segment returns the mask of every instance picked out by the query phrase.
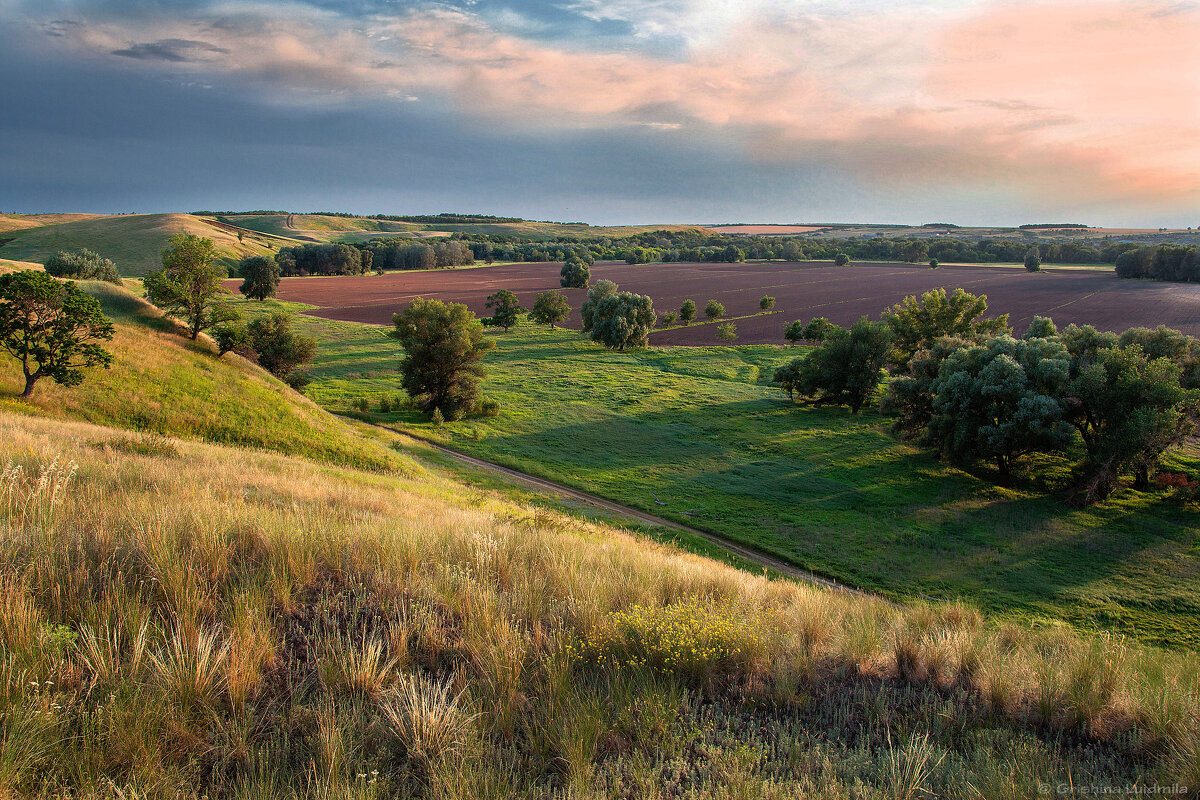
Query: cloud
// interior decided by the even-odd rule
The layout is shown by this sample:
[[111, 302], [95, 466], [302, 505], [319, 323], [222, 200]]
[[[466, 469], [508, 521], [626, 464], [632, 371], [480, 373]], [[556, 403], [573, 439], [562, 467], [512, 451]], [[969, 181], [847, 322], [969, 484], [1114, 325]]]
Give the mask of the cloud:
[[141, 60], [157, 60], [180, 63], [202, 61], [212, 56], [228, 54], [229, 50], [207, 42], [185, 39], [164, 39], [158, 41], [134, 44], [124, 48], [112, 50], [110, 54]]
[[[107, 18], [49, 27], [56, 41], [89, 53], [110, 53], [163, 69], [182, 69], [265, 87], [272, 102], [375, 97], [384, 103], [429, 97], [464, 113], [524, 132], [651, 129], [739, 141], [747, 154], [762, 164], [824, 163], [878, 185], [917, 187], [962, 184], [1057, 199], [1085, 197], [1094, 203], [1200, 200], [1200, 16], [1189, 3], [1069, 1], [888, 4], [863, 0], [850, 3], [768, 0], [574, 0], [560, 7], [584, 19], [628, 26], [630, 46], [616, 48], [589, 40], [536, 38], [544, 29], [521, 14], [426, 5], [357, 16], [309, 6], [222, 6], [169, 15]], [[673, 47], [642, 46], [669, 40]]]

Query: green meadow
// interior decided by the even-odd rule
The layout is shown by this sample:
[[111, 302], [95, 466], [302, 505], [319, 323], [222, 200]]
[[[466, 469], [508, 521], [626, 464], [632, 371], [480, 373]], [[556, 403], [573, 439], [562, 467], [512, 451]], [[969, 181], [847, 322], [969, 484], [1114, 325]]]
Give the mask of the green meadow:
[[[607, 352], [573, 331], [522, 324], [509, 333], [489, 332], [498, 345], [488, 356], [484, 393], [502, 404], [500, 416], [432, 426], [412, 409], [378, 412], [380, 399], [403, 399], [398, 372], [399, 348], [377, 327], [298, 316], [298, 325], [321, 342], [308, 393], [321, 406], [435, 440], [469, 454], [561, 482], [689, 525], [712, 531], [852, 585], [896, 599], [962, 599], [993, 612], [1025, 618], [1066, 620], [1082, 629], [1112, 629], [1157, 645], [1200, 647], [1200, 516], [1156, 494], [1122, 490], [1104, 505], [1082, 509], [1065, 505], [1061, 489], [1069, 478], [1067, 462], [1053, 466], [1051, 485], [996, 486], [985, 471], [974, 474], [948, 466], [890, 434], [890, 420], [872, 409], [856, 417], [844, 409], [794, 406], [769, 381], [774, 368], [804, 350], [769, 346], [652, 349], [623, 353]], [[1176, 456], [1177, 465], [1195, 469], [1194, 453]], [[304, 308], [295, 304], [272, 303], [251, 308]], [[364, 398], [372, 411], [356, 410]]]

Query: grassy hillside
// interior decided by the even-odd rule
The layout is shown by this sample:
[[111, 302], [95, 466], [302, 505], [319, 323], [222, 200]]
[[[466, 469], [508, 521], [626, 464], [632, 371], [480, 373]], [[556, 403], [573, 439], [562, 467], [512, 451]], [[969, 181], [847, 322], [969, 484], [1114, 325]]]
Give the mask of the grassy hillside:
[[131, 447], [128, 432], [0, 413], [0, 657], [0, 793], [17, 796], [132, 797], [522, 797], [1015, 798], [1037, 796], [1040, 786], [1143, 787], [1200, 781], [1197, 749], [1200, 667], [1195, 658], [1148, 652], [1111, 638], [1082, 639], [1064, 629], [994, 626], [961, 606], [903, 608], [753, 576], [565, 516], [518, 506], [449, 483], [324, 467], [282, 456], [165, 440], [150, 448]]
[[[560, 481], [681, 522], [714, 531], [839, 580], [896, 598], [966, 599], [993, 612], [1067, 620], [1081, 628], [1116, 631], [1170, 647], [1200, 647], [1200, 513], [1168, 503], [1159, 494], [1123, 491], [1101, 506], [1079, 510], [1065, 505], [1052, 486], [996, 487], [987, 475], [976, 476], [941, 464], [924, 451], [899, 441], [887, 431], [891, 421], [870, 410], [856, 418], [843, 409], [795, 407], [769, 381], [773, 368], [798, 352], [779, 347], [665, 348], [619, 354], [605, 351], [572, 332], [522, 325], [509, 334], [494, 334], [499, 347], [488, 355], [484, 394], [501, 401], [501, 415], [433, 428], [411, 410], [369, 416], [375, 420], [445, 442], [470, 454]], [[299, 324], [322, 342], [309, 395], [327, 408], [347, 412], [363, 397], [377, 410], [380, 397], [399, 397], [398, 347], [377, 327], [299, 317]], [[1179, 466], [1196, 471], [1196, 453], [1188, 453]], [[1057, 479], [1068, 478], [1062, 463]]]
[[106, 313], [116, 322], [116, 336], [108, 347], [114, 355], [113, 368], [91, 370], [81, 387], [64, 388], [46, 379], [38, 383], [30, 402], [17, 398], [23, 385], [16, 361], [0, 357], [0, 409], [56, 418], [71, 418], [140, 431], [272, 450], [377, 469], [395, 465], [385, 450], [367, 442], [312, 403], [254, 365], [233, 354], [218, 358], [207, 338], [191, 343], [155, 308], [126, 290], [103, 282], [83, 282], [84, 289], [100, 299]]
[[191, 233], [213, 239], [224, 262], [230, 266], [246, 254], [271, 254], [268, 244], [276, 248], [289, 242], [265, 236], [248, 235], [239, 243], [235, 231], [214, 226], [200, 218], [185, 214], [147, 214], [93, 217], [75, 221], [53, 223], [0, 232], [0, 258], [41, 262], [59, 250], [91, 249], [114, 261], [123, 276], [140, 276], [161, 266], [160, 255], [171, 236], [181, 233]]

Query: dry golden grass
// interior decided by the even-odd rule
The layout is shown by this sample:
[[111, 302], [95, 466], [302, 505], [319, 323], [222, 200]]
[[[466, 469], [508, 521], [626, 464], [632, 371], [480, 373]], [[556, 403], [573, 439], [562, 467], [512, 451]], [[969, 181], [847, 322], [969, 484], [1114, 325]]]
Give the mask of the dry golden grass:
[[1111, 783], [1196, 779], [1200, 668], [1195, 657], [1140, 649], [1117, 639], [1081, 636], [1064, 628], [996, 626], [961, 605], [904, 607], [756, 576], [568, 516], [529, 509], [439, 478], [358, 472], [270, 454], [181, 441], [143, 451], [127, 447], [128, 433], [90, 425], [0, 413], [0, 698], [4, 699], [0, 789], [17, 793], [82, 796], [519, 796], [640, 794], [635, 785], [710, 796], [842, 796], [970, 796], [989, 785], [1017, 797], [1063, 777]]

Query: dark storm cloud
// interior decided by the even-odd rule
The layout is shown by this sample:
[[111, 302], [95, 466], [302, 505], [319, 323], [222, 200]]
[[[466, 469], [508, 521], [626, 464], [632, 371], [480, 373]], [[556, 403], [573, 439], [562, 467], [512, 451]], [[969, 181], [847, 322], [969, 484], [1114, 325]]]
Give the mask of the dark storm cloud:
[[204, 60], [211, 55], [229, 54], [229, 50], [207, 42], [183, 39], [166, 39], [158, 41], [134, 44], [129, 47], [110, 51], [114, 55], [143, 60], [157, 60], [180, 63]]

